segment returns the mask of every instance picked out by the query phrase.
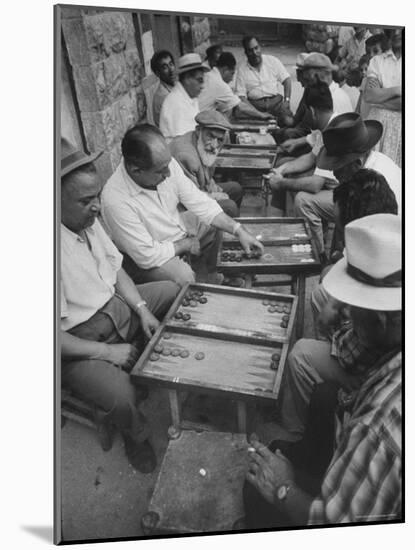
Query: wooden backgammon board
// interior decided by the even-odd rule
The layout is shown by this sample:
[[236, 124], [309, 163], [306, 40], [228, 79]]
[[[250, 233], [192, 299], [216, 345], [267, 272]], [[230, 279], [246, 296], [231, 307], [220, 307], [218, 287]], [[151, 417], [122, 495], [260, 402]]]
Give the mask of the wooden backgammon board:
[[183, 288], [130, 374], [138, 382], [151, 382], [172, 388], [170, 402], [174, 427], [180, 428], [181, 422], [176, 389], [188, 389], [230, 396], [238, 401], [238, 425], [240, 431], [246, 432], [246, 415], [245, 402], [254, 399], [277, 400], [286, 360], [295, 324], [297, 298], [290, 295], [204, 284], [190, 284]]
[[272, 169], [275, 163], [277, 155], [277, 146], [265, 145], [246, 145], [224, 144], [221, 149], [216, 160], [215, 167], [215, 172], [220, 172], [224, 170], [236, 170], [268, 172]]

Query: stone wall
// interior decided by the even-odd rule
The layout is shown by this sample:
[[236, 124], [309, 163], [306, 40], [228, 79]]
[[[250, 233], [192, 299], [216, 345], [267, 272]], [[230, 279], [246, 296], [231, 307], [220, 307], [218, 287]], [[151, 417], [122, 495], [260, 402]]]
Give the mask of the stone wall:
[[103, 178], [108, 178], [118, 164], [121, 157], [120, 145], [121, 140], [127, 129], [146, 118], [146, 105], [142, 83], [144, 71], [137, 47], [133, 22], [131, 12], [122, 12], [82, 9], [74, 7], [66, 8], [62, 6], [62, 29], [68, 52], [69, 59], [72, 69], [78, 103], [87, 144], [90, 151], [105, 150], [98, 162], [98, 168]]

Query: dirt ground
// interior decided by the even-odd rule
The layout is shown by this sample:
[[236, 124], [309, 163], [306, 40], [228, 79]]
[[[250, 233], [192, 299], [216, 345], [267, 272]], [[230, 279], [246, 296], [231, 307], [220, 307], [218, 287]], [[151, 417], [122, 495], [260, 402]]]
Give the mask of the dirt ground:
[[[143, 408], [152, 428], [152, 442], [157, 455], [158, 467], [151, 475], [144, 475], [137, 472], [129, 465], [125, 456], [121, 438], [118, 435], [110, 452], [103, 452], [92, 429], [68, 420], [62, 430], [61, 446], [62, 514], [62, 535], [64, 541], [87, 540], [142, 536], [140, 522], [142, 516], [147, 510], [168, 442], [167, 430], [170, 425], [170, 416], [167, 391], [163, 389], [151, 389], [149, 398], [145, 401]], [[295, 60], [302, 46], [286, 46], [278, 45], [264, 47], [263, 52], [277, 55], [293, 77], [293, 91], [292, 106], [294, 111], [301, 95], [301, 88], [295, 79]], [[258, 196], [249, 195], [244, 200], [241, 215], [273, 215], [272, 207], [264, 208], [262, 199]], [[278, 426], [261, 418], [256, 430], [265, 443], [278, 434]], [[307, 289], [304, 336], [312, 336], [312, 320], [308, 297], [318, 278], [314, 277], [307, 280]], [[220, 424], [221, 416], [226, 417], [225, 410], [230, 404], [216, 401], [207, 405], [207, 415]], [[233, 46], [228, 48], [240, 60], [244, 55], [241, 48]]]

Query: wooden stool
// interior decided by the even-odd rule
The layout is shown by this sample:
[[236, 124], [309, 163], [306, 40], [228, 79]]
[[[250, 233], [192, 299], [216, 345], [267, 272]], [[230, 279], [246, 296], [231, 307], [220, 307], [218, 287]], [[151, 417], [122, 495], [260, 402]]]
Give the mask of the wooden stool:
[[183, 431], [175, 434], [177, 438], [170, 441], [162, 464], [148, 511], [142, 518], [141, 524], [145, 535], [192, 533], [203, 533], [215, 531], [230, 531], [244, 528], [243, 517], [244, 516], [242, 490], [248, 465], [248, 445], [245, 435], [219, 432], [201, 432]]

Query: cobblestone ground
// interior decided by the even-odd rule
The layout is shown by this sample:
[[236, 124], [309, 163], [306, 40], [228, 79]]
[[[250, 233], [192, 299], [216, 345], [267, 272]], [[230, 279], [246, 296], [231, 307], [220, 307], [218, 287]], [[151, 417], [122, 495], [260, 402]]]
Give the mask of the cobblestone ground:
[[[131, 468], [126, 459], [121, 439], [117, 437], [111, 450], [106, 453], [102, 451], [93, 430], [68, 420], [62, 430], [61, 445], [62, 510], [62, 534], [65, 541], [142, 536], [140, 520], [149, 503], [159, 470], [150, 475], [142, 475]], [[168, 442], [166, 433], [170, 422], [167, 391], [160, 389], [152, 389], [143, 409], [152, 426], [152, 440], [160, 466]], [[301, 94], [301, 88], [295, 80], [295, 59], [302, 46], [278, 46], [264, 46], [263, 53], [271, 53], [278, 56], [293, 77], [293, 97], [292, 106], [294, 110]], [[249, 195], [245, 198], [241, 214], [273, 215], [272, 206], [265, 211], [261, 197]], [[273, 423], [262, 420], [257, 431], [265, 443], [278, 434], [278, 427]], [[309, 306], [309, 294], [316, 281], [316, 277], [308, 279], [305, 318], [305, 336], [312, 336], [311, 314]], [[227, 407], [225, 403], [216, 400], [209, 405], [209, 410], [215, 411], [213, 420], [220, 422], [221, 414]], [[233, 46], [228, 48], [240, 60], [244, 55], [241, 48]]]

